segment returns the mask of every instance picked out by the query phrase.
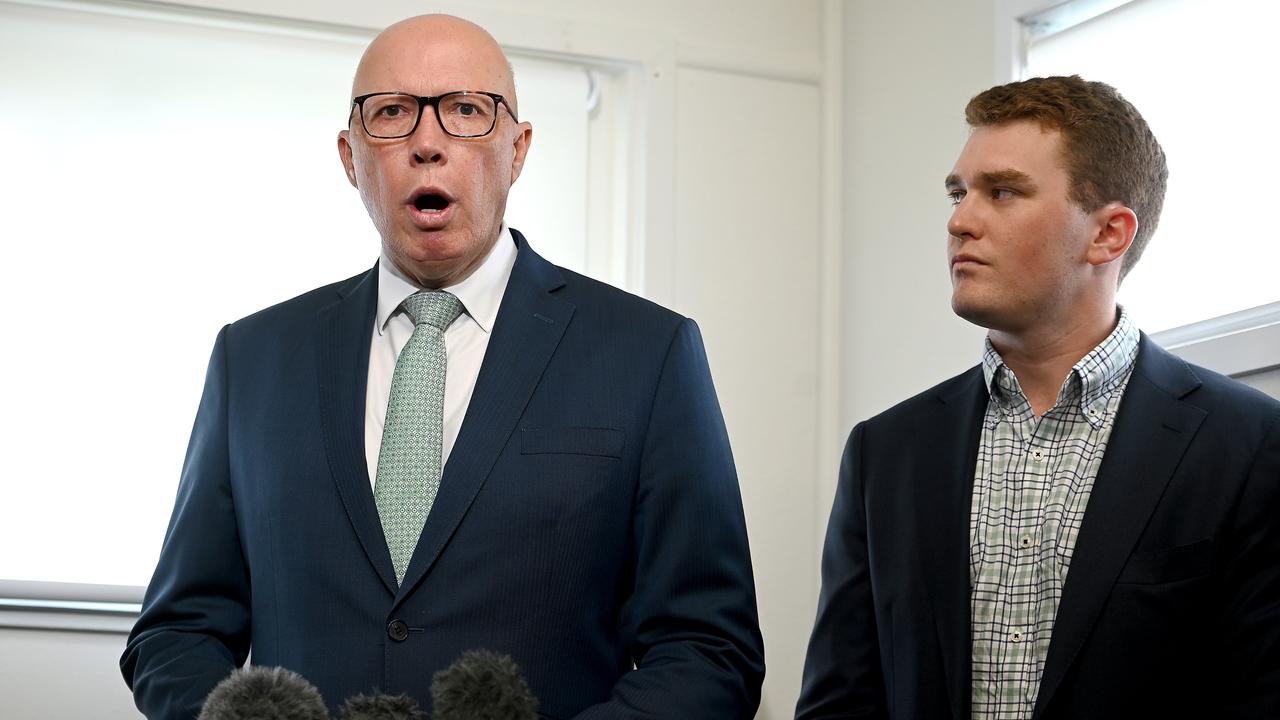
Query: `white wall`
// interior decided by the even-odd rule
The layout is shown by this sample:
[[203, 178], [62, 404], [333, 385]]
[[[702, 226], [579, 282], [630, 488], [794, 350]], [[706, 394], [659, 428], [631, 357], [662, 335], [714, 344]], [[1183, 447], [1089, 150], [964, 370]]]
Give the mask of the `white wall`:
[[[760, 718], [791, 717], [816, 596], [818, 522], [830, 500], [822, 486], [835, 464], [838, 328], [838, 217], [831, 199], [838, 198], [839, 158], [826, 151], [849, 129], [838, 128], [840, 88], [829, 83], [841, 74], [839, 29], [823, 22], [840, 16], [840, 0], [654, 0], [644, 3], [548, 0], [536, 4], [507, 0], [425, 4], [400, 0], [353, 3], [330, 0], [177, 0], [176, 4], [228, 12], [273, 15], [289, 22], [374, 29], [423, 11], [451, 11], [487, 26], [506, 47], [539, 53], [569, 53], [617, 63], [636, 99], [629, 215], [621, 220], [634, 242], [633, 263], [643, 294], [696, 318], [702, 326], [735, 451], [751, 537], [768, 668]], [[9, 628], [0, 616], [0, 714], [8, 720], [48, 717], [136, 718], [116, 665], [124, 636]]]
[[713, 71], [681, 71], [676, 94], [683, 108], [694, 101], [732, 108], [745, 97], [755, 97], [738, 132], [724, 132], [717, 118], [682, 112], [678, 127], [676, 307], [698, 319], [702, 328], [737, 462], [751, 541], [762, 630], [765, 634], [767, 674], [760, 718], [788, 718], [793, 712], [811, 617], [811, 590], [816, 580], [817, 559], [810, 550], [816, 503], [818, 368], [813, 352], [819, 347], [820, 198], [810, 183], [781, 183], [780, 178], [813, 177], [820, 166], [817, 143], [797, 143], [780, 152], [778, 140], [794, 134], [813, 139], [820, 132], [819, 116], [791, 109], [818, 106], [818, 89], [810, 86]]
[[[845, 292], [841, 301], [842, 364], [841, 425], [845, 429], [975, 364], [980, 358], [982, 332], [951, 314], [945, 243], [949, 207], [942, 185], [968, 135], [962, 110], [970, 97], [993, 84], [993, 0], [963, 0], [945, 3], [917, 0], [893, 2], [851, 2], [845, 10], [843, 279]], [[832, 474], [823, 499], [829, 503], [835, 488]]]
[[0, 716], [8, 720], [31, 720], [73, 718], [112, 720], [134, 719], [142, 716], [134, 709], [132, 698], [120, 677], [117, 663], [124, 648], [125, 634], [114, 633], [19, 629], [0, 629]]

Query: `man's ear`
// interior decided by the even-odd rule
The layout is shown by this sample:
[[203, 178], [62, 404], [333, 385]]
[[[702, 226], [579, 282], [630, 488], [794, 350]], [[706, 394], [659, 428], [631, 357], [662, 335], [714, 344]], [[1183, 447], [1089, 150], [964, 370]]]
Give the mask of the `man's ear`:
[[352, 155], [352, 150], [349, 139], [349, 131], [344, 130], [339, 133], [337, 140], [338, 151], [343, 165], [345, 173], [351, 185], [358, 188]]
[[1089, 246], [1086, 256], [1087, 261], [1094, 266], [1100, 266], [1119, 260], [1130, 247], [1136, 234], [1138, 223], [1136, 215], [1132, 209], [1119, 202], [1112, 202], [1092, 213], [1097, 220], [1097, 231]]
[[532, 125], [527, 122], [522, 122], [517, 125], [517, 133], [512, 140], [514, 149], [510, 182], [513, 185], [520, 175], [531, 143], [532, 133]]

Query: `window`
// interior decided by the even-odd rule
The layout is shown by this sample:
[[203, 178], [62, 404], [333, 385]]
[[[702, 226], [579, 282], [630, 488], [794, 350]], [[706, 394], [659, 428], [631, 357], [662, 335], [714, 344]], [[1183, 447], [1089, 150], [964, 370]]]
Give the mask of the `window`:
[[1114, 85], [1142, 112], [1166, 151], [1171, 174], [1164, 209], [1155, 238], [1121, 288], [1121, 301], [1130, 306], [1149, 331], [1164, 330], [1280, 300], [1280, 284], [1274, 275], [1280, 266], [1280, 250], [1270, 209], [1274, 202], [1274, 171], [1280, 164], [1280, 137], [1274, 121], [1273, 69], [1280, 66], [1280, 47], [1273, 42], [1274, 30], [1280, 23], [1280, 4], [1233, 0], [1138, 0], [1076, 25], [1029, 40], [1024, 77], [1074, 73]]
[[1047, 2], [1024, 3], [1019, 17], [1023, 59], [1015, 74], [1021, 77], [1073, 74], [1114, 85], [1141, 111], [1166, 151], [1170, 174], [1161, 221], [1149, 247], [1119, 291], [1119, 301], [1132, 311], [1140, 326], [1190, 360], [1239, 377], [1280, 365], [1280, 251], [1273, 214], [1273, 174], [1280, 165], [1280, 134], [1275, 125], [1274, 69], [1280, 66], [1280, 49], [1273, 37], [1280, 20], [1280, 4], [1240, 0], [1076, 0], [1046, 8]]
[[[379, 238], [339, 166], [335, 135], [345, 125], [351, 76], [370, 33], [171, 8], [165, 5], [58, 3], [55, 6], [0, 4], [0, 47], [5, 61], [5, 93], [0, 93], [0, 130], [6, 139], [7, 172], [0, 176], [0, 264], [9, 271], [0, 289], [0, 317], [11, 334], [1, 364], [0, 437], [5, 438], [0, 543], [0, 579], [140, 586], [149, 582], [172, 505], [204, 371], [217, 329], [224, 323], [373, 265]], [[588, 243], [587, 228], [606, 225], [617, 198], [589, 196], [590, 153], [607, 152], [612, 133], [598, 129], [601, 83], [586, 65], [547, 57], [514, 56], [522, 116], [535, 124], [535, 143], [507, 207], [510, 223], [552, 261], [625, 285], [626, 268], [619, 265], [618, 237], [598, 234]], [[605, 202], [602, 224], [591, 203]]]

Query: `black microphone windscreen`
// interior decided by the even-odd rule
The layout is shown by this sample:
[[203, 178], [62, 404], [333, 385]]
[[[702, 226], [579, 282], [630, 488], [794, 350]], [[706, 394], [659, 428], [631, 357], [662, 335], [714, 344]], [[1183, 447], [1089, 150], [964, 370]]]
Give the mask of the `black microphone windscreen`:
[[216, 686], [206, 699], [198, 720], [329, 720], [327, 708], [319, 691], [298, 674], [280, 667], [251, 667], [235, 671]]
[[483, 650], [473, 650], [465, 653], [449, 667], [436, 673], [432, 681], [433, 720], [536, 720], [537, 701], [513, 659], [506, 655]]
[[426, 716], [414, 699], [405, 694], [395, 696], [379, 695], [361, 695], [348, 699], [339, 710], [339, 720], [426, 720]]

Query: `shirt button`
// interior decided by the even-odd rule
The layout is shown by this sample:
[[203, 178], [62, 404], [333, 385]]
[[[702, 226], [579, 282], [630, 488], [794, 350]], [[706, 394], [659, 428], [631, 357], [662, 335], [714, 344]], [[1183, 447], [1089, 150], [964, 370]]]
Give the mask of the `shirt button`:
[[1046, 453], [1043, 451], [1038, 449], [1032, 451], [1032, 457], [1035, 463], [1042, 463], [1046, 457]]
[[1009, 636], [1011, 642], [1016, 643], [1021, 643], [1023, 639], [1023, 633], [1020, 631], [1012, 631]]
[[389, 623], [387, 629], [388, 635], [393, 641], [400, 642], [406, 640], [409, 634], [407, 624], [401, 620], [395, 619]]
[[1033, 543], [1033, 539], [1032, 534], [1028, 533], [1022, 535], [1019, 540], [1019, 543], [1022, 548], [1030, 548]]

